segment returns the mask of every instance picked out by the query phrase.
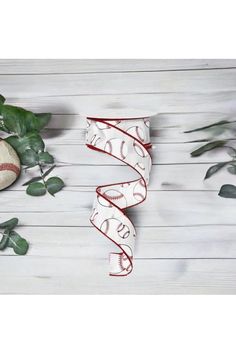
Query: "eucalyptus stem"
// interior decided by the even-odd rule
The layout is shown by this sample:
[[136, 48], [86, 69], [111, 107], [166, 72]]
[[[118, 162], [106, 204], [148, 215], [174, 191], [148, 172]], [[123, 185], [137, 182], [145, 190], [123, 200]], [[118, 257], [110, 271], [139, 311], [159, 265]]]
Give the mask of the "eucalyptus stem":
[[43, 183], [46, 189], [46, 183], [44, 177], [44, 172], [41, 164], [40, 163], [38, 164], [39, 168]]

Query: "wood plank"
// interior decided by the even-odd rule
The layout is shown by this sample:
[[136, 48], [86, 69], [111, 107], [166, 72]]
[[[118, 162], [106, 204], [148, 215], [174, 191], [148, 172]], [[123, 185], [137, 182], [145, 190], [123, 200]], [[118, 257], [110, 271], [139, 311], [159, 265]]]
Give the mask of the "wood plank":
[[[217, 192], [209, 191], [150, 191], [145, 202], [135, 207], [128, 209], [127, 213], [136, 226], [182, 226], [205, 225], [235, 225], [235, 200], [222, 198], [218, 197]], [[95, 191], [82, 191], [72, 187], [57, 194], [55, 198], [49, 196], [41, 197], [32, 197], [26, 196], [24, 191], [1, 191], [1, 198], [0, 211], [2, 220], [12, 217], [19, 217], [22, 225], [67, 226], [90, 226], [89, 220], [95, 195]]]
[[48, 74], [83, 73], [94, 72], [98, 73], [103, 72], [115, 72], [138, 71], [156, 71], [177, 70], [204, 69], [227, 68], [236, 67], [236, 59], [144, 59], [146, 60], [140, 59], [0, 59], [0, 74]]
[[216, 112], [226, 114], [234, 115], [236, 111], [235, 103], [236, 97], [236, 91], [230, 91], [226, 92], [220, 92], [196, 93], [192, 92], [178, 93], [158, 93], [136, 94], [123, 95], [119, 94], [113, 95], [83, 95], [48, 97], [11, 98], [12, 95], [8, 96], [3, 92], [0, 94], [5, 94], [8, 99], [8, 103], [24, 107], [35, 112], [51, 112], [54, 114], [73, 114], [88, 115], [91, 109], [102, 114], [109, 108], [113, 110], [133, 107], [137, 109], [154, 111], [158, 113], [203, 113]]
[[[236, 258], [236, 226], [216, 225], [208, 226], [170, 227], [138, 227], [135, 254], [135, 259], [152, 258], [166, 259], [173, 258]], [[26, 257], [32, 257], [36, 256], [41, 257], [43, 262], [44, 257], [57, 258], [70, 258], [87, 259], [91, 258], [107, 260], [109, 252], [116, 252], [116, 247], [105, 237], [104, 237], [92, 227], [27, 227], [18, 227], [18, 232], [30, 242], [30, 248]], [[0, 253], [0, 258], [4, 256], [19, 257], [14, 254], [13, 249], [7, 249]]]
[[[177, 165], [154, 165], [152, 168], [151, 180], [147, 190], [180, 190], [184, 191], [193, 190], [203, 190], [218, 191], [222, 184], [235, 184], [235, 176], [229, 173], [224, 169], [218, 172], [215, 176], [208, 180], [203, 180], [207, 170], [213, 164], [181, 164]], [[82, 190], [90, 190], [99, 185], [103, 185], [107, 183], [114, 183], [124, 181], [134, 180], [137, 176], [135, 172], [127, 166], [100, 166], [96, 166], [96, 174], [94, 171], [95, 166], [87, 165], [70, 165], [68, 166], [60, 166], [55, 169], [54, 174], [61, 177], [64, 181], [67, 187], [77, 187]], [[27, 173], [22, 173], [21, 176], [15, 184], [11, 186], [8, 190], [25, 190], [26, 187], [22, 186], [23, 183], [36, 176], [38, 176], [38, 168], [27, 170]]]
[[[235, 138], [234, 132], [228, 130], [220, 132], [214, 128], [204, 131], [196, 132], [189, 134], [184, 134], [184, 131], [190, 130], [214, 123], [223, 120], [234, 120], [234, 118], [227, 114], [219, 113], [203, 112], [205, 113], [186, 113], [176, 114], [172, 113], [160, 114], [155, 117], [152, 117], [150, 134], [152, 143], [173, 143], [186, 142], [194, 140], [212, 138], [216, 136], [220, 139], [231, 138]], [[78, 115], [53, 115], [52, 119], [47, 128], [44, 130], [43, 135], [48, 143], [55, 144], [81, 144], [85, 142], [86, 124], [86, 118]], [[236, 123], [235, 123], [227, 127], [235, 127]]]
[[42, 258], [38, 257], [0, 257], [0, 293], [5, 294], [120, 294], [236, 294], [236, 285], [235, 281], [236, 271], [236, 260], [229, 259], [225, 260], [142, 260], [136, 260], [134, 272], [128, 277], [123, 278], [111, 277], [108, 276], [108, 262], [91, 258], [86, 260], [65, 258], [54, 259], [49, 257], [45, 257], [42, 263]]
[[[153, 164], [179, 164], [188, 163], [192, 164], [209, 163], [213, 164], [215, 162], [232, 160], [227, 153], [227, 149], [217, 149], [204, 154], [198, 157], [191, 157], [190, 153], [202, 145], [202, 143], [192, 143], [186, 144], [153, 144], [151, 151]], [[98, 152], [87, 148], [85, 144], [79, 145], [48, 145], [48, 150], [52, 153], [59, 164], [100, 165], [124, 165], [122, 162], [111, 156], [105, 153]]]
[[149, 93], [158, 93], [162, 94], [169, 93], [192, 93], [227, 92], [236, 90], [236, 69], [229, 69], [225, 70], [219, 69], [204, 71], [180, 71], [158, 72], [130, 72], [124, 73], [82, 74], [65, 74], [57, 75], [53, 74], [49, 75], [45, 74], [39, 75], [2, 75], [0, 82], [0, 92], [8, 97], [22, 98], [44, 96], [79, 95], [93, 95], [122, 94]]
[[[187, 112], [177, 113], [171, 112], [173, 113], [161, 113], [151, 118], [151, 128], [156, 129], [179, 128], [179, 132], [183, 132], [185, 130], [189, 130], [203, 125], [212, 123], [216, 122], [220, 120], [230, 119], [234, 120], [234, 114], [232, 115], [221, 112]], [[53, 114], [52, 118], [47, 127], [48, 129], [69, 130], [82, 130], [86, 129], [86, 117], [78, 114]]]

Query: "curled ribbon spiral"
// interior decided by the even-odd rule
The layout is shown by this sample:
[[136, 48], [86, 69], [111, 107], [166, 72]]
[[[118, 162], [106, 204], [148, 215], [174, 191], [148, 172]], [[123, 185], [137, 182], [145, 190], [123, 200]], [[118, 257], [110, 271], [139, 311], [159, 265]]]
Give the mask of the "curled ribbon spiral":
[[148, 149], [151, 147], [150, 140], [149, 118], [122, 119], [101, 119], [88, 117], [87, 120], [87, 132], [86, 143], [89, 148], [108, 154], [123, 162], [132, 168], [139, 174], [139, 178], [131, 181], [99, 186], [96, 188], [97, 197], [94, 202], [93, 211], [90, 220], [93, 225], [103, 234], [119, 247], [121, 252], [110, 254], [110, 275], [117, 276], [124, 276], [129, 274], [133, 268], [133, 261], [136, 231], [133, 224], [125, 214], [125, 209], [141, 203], [146, 199], [147, 189], [152, 162]]

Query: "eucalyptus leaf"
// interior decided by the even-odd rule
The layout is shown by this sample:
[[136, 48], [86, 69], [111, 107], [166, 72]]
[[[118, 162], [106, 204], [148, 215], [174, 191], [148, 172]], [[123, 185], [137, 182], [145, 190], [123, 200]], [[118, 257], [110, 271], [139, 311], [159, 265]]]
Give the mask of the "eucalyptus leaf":
[[228, 155], [234, 158], [236, 157], [236, 149], [234, 149], [234, 148], [229, 146], [228, 148], [227, 146], [227, 151]]
[[234, 175], [236, 175], [236, 166], [234, 165], [232, 165], [227, 168], [228, 172]]
[[231, 123], [230, 121], [225, 120], [221, 120], [221, 121], [209, 125], [194, 129], [186, 131], [183, 132], [186, 133], [190, 133], [199, 131], [206, 130], [210, 128], [223, 125]]
[[5, 231], [0, 242], [0, 249], [1, 251], [5, 249], [8, 245], [9, 233], [9, 231], [6, 232]]
[[0, 114], [2, 115], [4, 122], [5, 127], [10, 131], [17, 134], [17, 135], [22, 136], [26, 134], [27, 130], [27, 123], [24, 117], [25, 117], [25, 112], [28, 112], [23, 109], [23, 108], [7, 105], [1, 105], [0, 108]]
[[218, 194], [220, 196], [224, 198], [236, 198], [236, 186], [230, 184], [226, 184], [222, 186]]
[[227, 162], [222, 162], [224, 163], [219, 163], [212, 166], [208, 169], [204, 179], [208, 179], [209, 178], [214, 174], [217, 172], [226, 165], [229, 163]]
[[5, 128], [4, 123], [2, 119], [0, 119], [0, 130], [5, 132], [9, 133], [8, 129], [6, 129], [6, 126]]
[[51, 166], [43, 175], [43, 179], [44, 178], [49, 175], [56, 166], [57, 165], [55, 165]]
[[52, 155], [47, 152], [42, 152], [40, 153], [39, 154], [39, 161], [46, 164], [50, 164], [54, 163], [54, 159]]
[[15, 231], [11, 231], [9, 235], [8, 242], [8, 247], [9, 247], [13, 248], [14, 252], [19, 255], [24, 255], [27, 253], [29, 246], [28, 242], [23, 238], [16, 232]]
[[17, 219], [19, 218], [12, 218], [8, 220], [7, 221], [0, 224], [0, 228], [4, 229], [8, 228], [7, 229], [11, 230], [16, 226], [17, 226], [19, 220]]
[[58, 177], [50, 177], [46, 182], [46, 186], [49, 193], [54, 196], [54, 194], [60, 191], [64, 186], [64, 182]]
[[0, 104], [3, 104], [5, 102], [5, 98], [1, 95], [0, 96]]
[[28, 132], [30, 133], [26, 133], [23, 137], [19, 137], [15, 135], [10, 136], [5, 139], [17, 152], [20, 158], [21, 158], [21, 156], [26, 150], [31, 149], [35, 151], [35, 152], [42, 151], [44, 151], [43, 150], [45, 146], [43, 141], [41, 137], [38, 133], [34, 132]]
[[39, 177], [34, 177], [28, 181], [23, 184], [23, 186], [26, 186], [34, 182], [38, 182], [38, 181], [42, 180], [42, 176], [37, 176]]
[[38, 130], [39, 122], [38, 118], [31, 112], [20, 107], [9, 105], [2, 105], [0, 108], [0, 112], [3, 117], [5, 125], [11, 132], [15, 133], [20, 136], [23, 136], [27, 132]]
[[42, 196], [46, 194], [46, 189], [43, 183], [39, 182], [34, 182], [30, 184], [29, 184], [26, 191], [27, 194], [33, 196]]
[[0, 242], [0, 251], [4, 250], [8, 245], [8, 235], [3, 235], [3, 236]]
[[196, 150], [191, 153], [192, 158], [193, 157], [197, 157], [203, 154], [204, 153], [214, 149], [217, 148], [224, 146], [226, 143], [226, 141], [224, 140], [220, 140], [218, 141], [214, 141], [206, 144], [202, 146]]
[[8, 242], [9, 236], [11, 230], [7, 228], [4, 231], [2, 238], [0, 242], [0, 251], [2, 251], [8, 246]]
[[38, 113], [40, 114], [35, 114], [36, 118], [37, 116], [38, 121], [38, 125], [37, 130], [39, 131], [45, 127], [49, 122], [51, 118], [51, 113]]
[[23, 154], [20, 155], [22, 164], [31, 167], [33, 167], [38, 164], [38, 157], [37, 153], [33, 150], [29, 149], [30, 150], [26, 150]]
[[44, 149], [45, 145], [41, 137], [38, 133], [34, 132], [29, 132], [31, 133], [26, 134], [24, 138], [26, 138], [28, 141], [30, 148], [37, 152], [45, 150]]

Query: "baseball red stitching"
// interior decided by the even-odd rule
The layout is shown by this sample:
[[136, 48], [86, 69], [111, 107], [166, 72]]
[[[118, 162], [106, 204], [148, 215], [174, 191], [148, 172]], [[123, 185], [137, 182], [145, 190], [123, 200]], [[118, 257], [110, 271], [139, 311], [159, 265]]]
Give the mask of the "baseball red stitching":
[[11, 171], [13, 172], [18, 176], [20, 172], [20, 170], [15, 164], [11, 163], [0, 163], [0, 171]]

